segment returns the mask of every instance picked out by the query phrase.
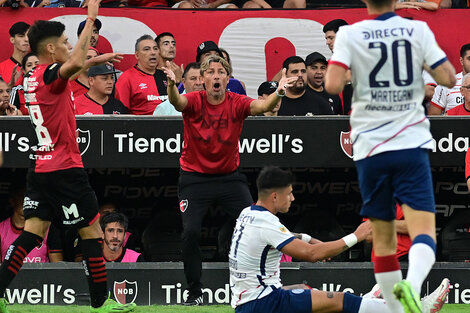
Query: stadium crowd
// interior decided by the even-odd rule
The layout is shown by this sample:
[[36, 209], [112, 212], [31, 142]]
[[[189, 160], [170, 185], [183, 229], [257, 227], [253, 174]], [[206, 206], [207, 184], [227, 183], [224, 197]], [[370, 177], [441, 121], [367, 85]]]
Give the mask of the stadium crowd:
[[[245, 83], [233, 77], [229, 53], [212, 41], [205, 41], [196, 46], [194, 61], [184, 66], [177, 65], [174, 61], [177, 52], [176, 39], [171, 32], [162, 32], [155, 38], [144, 33], [135, 43], [136, 65], [121, 73], [112, 64], [121, 61], [122, 55], [118, 53], [101, 53], [96, 48], [102, 23], [95, 19], [84, 68], [80, 72], [70, 78], [74, 101], [74, 111], [75, 115], [120, 114], [165, 116], [180, 116], [190, 100], [198, 104], [187, 110], [202, 110], [203, 100], [197, 100], [195, 94], [205, 91], [204, 73], [211, 70], [221, 71], [222, 75], [229, 75], [226, 90], [219, 91], [224, 95], [228, 91], [233, 103], [244, 107], [237, 114], [237, 125], [232, 127], [239, 132], [243, 121], [248, 115], [269, 116], [300, 116], [349, 115], [351, 110], [351, 100], [354, 92], [350, 80], [346, 82], [343, 92], [339, 95], [328, 94], [324, 87], [325, 77], [328, 61], [320, 52], [313, 51], [305, 57], [291, 56], [285, 60], [278, 74], [270, 81], [259, 82], [258, 99], [247, 104]], [[30, 25], [20, 21], [11, 26], [9, 34], [13, 49], [11, 57], [0, 62], [0, 114], [9, 116], [28, 115], [28, 98], [23, 89], [23, 81], [39, 63], [38, 55], [30, 51], [27, 34]], [[206, 212], [209, 201], [203, 193], [202, 184], [206, 184], [204, 190], [216, 190], [219, 183], [229, 184], [231, 193], [238, 193], [237, 202], [234, 206], [244, 207], [253, 202], [243, 175], [225, 175], [237, 171], [238, 163], [220, 172], [227, 160], [228, 150], [223, 150], [227, 155], [222, 155], [214, 162], [221, 166], [206, 167], [203, 161], [191, 159], [183, 153], [182, 170], [179, 186], [187, 195], [179, 200], [182, 213], [186, 208], [185, 197], [195, 197], [200, 202], [202, 219]], [[470, 115], [470, 95], [465, 97], [470, 91], [470, 43], [462, 46], [460, 52], [461, 72], [456, 75], [457, 84], [452, 88], [437, 85], [424, 70], [423, 77], [426, 87], [426, 97], [423, 103], [429, 115]], [[102, 233], [102, 253], [106, 262], [141, 262], [145, 260], [135, 239], [128, 231], [128, 219], [113, 202], [101, 199], [100, 210], [100, 225]], [[306, 8], [305, 0], [267, 1], [218, 0], [214, 1], [188, 0], [175, 3], [164, 1], [102, 0], [102, 7], [119, 7], [140, 6], [151, 7], [171, 5], [176, 8]], [[81, 261], [80, 237], [76, 231], [64, 231], [51, 226], [40, 249], [27, 257], [27, 262]], [[191, 217], [191, 222], [183, 218], [183, 254], [190, 293], [194, 293], [189, 301], [196, 305], [200, 295], [200, 253], [197, 249], [200, 227]], [[12, 210], [12, 216], [0, 223], [1, 256], [3, 260], [9, 246], [19, 235], [25, 223], [22, 202], [25, 192], [25, 185], [12, 185], [9, 200]], [[38, 7], [87, 6], [88, 1], [47, 0], [39, 1], [19, 0], [19, 7]], [[458, 1], [400, 1], [396, 8], [421, 8], [431, 10], [450, 7]], [[325, 43], [333, 53], [336, 32], [347, 21], [336, 19], [324, 25]], [[403, 214], [399, 214], [399, 240], [400, 256], [406, 256], [410, 243]], [[228, 198], [233, 195], [217, 194], [207, 195], [212, 206], [218, 201], [229, 202]], [[369, 232], [361, 240], [371, 241], [369, 221], [363, 221], [363, 232]], [[185, 131], [198, 122], [187, 118], [185, 122]], [[81, 34], [85, 26], [86, 20], [77, 26], [77, 36]], [[185, 141], [194, 140], [194, 131], [189, 131]], [[217, 80], [211, 88], [220, 88]], [[204, 151], [196, 151], [196, 155], [204, 155]], [[235, 219], [238, 215], [238, 211], [231, 215]], [[6, 5], [6, 1], [0, 1], [0, 5]], [[214, 70], [210, 65], [216, 63]], [[199, 255], [195, 262], [194, 255]]]

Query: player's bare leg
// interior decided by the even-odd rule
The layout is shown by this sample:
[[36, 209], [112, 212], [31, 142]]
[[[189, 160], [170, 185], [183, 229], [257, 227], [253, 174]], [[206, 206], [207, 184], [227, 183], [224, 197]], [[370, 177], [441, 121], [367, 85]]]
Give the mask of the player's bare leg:
[[397, 243], [395, 225], [395, 221], [385, 221], [371, 218], [371, 224], [373, 232], [373, 244], [374, 252], [376, 257], [374, 261], [374, 271], [376, 280], [379, 285], [385, 300], [390, 311], [399, 313], [404, 311], [400, 303], [393, 294], [393, 289], [394, 285], [402, 280], [402, 275], [396, 254], [396, 247]]
[[384, 313], [392, 313], [386, 305], [384, 299], [364, 299], [358, 296], [349, 293], [333, 292], [328, 292], [315, 290], [311, 290], [312, 306], [312, 312], [317, 313], [359, 313], [357, 312], [366, 313], [375, 313], [379, 312]]

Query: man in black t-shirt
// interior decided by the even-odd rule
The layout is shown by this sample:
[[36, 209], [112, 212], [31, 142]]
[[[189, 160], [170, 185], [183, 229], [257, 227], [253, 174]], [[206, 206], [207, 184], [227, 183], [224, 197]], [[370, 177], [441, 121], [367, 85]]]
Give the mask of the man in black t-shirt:
[[301, 116], [324, 115], [330, 115], [334, 114], [332, 108], [324, 98], [312, 92], [311, 90], [307, 89], [307, 73], [305, 61], [301, 57], [293, 56], [286, 59], [283, 64], [283, 68], [286, 69], [286, 77], [297, 77], [297, 80], [293, 84], [293, 86], [286, 89], [286, 95], [282, 99], [281, 106], [278, 112], [278, 116]]
[[307, 73], [307, 89], [312, 91], [312, 92], [325, 99], [331, 107], [334, 113], [338, 115], [348, 114], [343, 112], [343, 108], [341, 100], [338, 95], [331, 95], [326, 92], [324, 88], [324, 79], [328, 62], [324, 56], [318, 52], [313, 52], [306, 57]]

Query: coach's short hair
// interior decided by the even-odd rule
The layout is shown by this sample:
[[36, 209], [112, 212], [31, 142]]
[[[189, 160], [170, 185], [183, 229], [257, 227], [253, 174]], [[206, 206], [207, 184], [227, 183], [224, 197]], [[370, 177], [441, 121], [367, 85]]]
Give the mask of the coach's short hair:
[[463, 45], [460, 50], [460, 56], [463, 58], [468, 50], [470, 50], [470, 43]]
[[139, 45], [141, 41], [146, 40], [152, 40], [154, 41], [153, 37], [151, 35], [145, 34], [147, 35], [143, 35], [136, 40], [135, 47], [135, 51], [138, 51]]
[[294, 175], [290, 171], [284, 170], [278, 167], [274, 166], [266, 166], [260, 172], [256, 181], [257, 188], [259, 194], [268, 190], [283, 188], [287, 187], [293, 184], [295, 180]]
[[39, 46], [43, 40], [53, 37], [59, 38], [64, 32], [65, 30], [65, 25], [60, 22], [52, 21], [38, 20], [30, 27], [27, 34], [30, 46], [32, 52], [36, 54], [40, 54]]
[[345, 20], [341, 19], [334, 19], [325, 24], [323, 28], [323, 32], [325, 33], [328, 31], [332, 31], [336, 33], [339, 29], [341, 26], [348, 25], [348, 24]]
[[290, 57], [289, 57], [283, 62], [282, 67], [286, 69], [286, 72], [288, 69], [290, 64], [295, 64], [302, 63], [305, 65], [306, 65], [305, 60], [302, 58], [298, 56], [292, 56]]
[[106, 227], [109, 223], [111, 223], [115, 222], [119, 224], [123, 227], [126, 232], [128, 228], [128, 220], [126, 216], [122, 213], [118, 212], [111, 212], [106, 214], [105, 214], [101, 217], [100, 221], [100, 225], [103, 232], [105, 231]]
[[200, 68], [201, 77], [202, 76], [204, 76], [204, 72], [209, 68], [210, 64], [214, 62], [219, 63], [223, 66], [226, 71], [228, 76], [230, 76], [232, 72], [232, 69], [229, 63], [223, 58], [219, 56], [213, 55], [212, 55], [208, 57], [201, 63]]

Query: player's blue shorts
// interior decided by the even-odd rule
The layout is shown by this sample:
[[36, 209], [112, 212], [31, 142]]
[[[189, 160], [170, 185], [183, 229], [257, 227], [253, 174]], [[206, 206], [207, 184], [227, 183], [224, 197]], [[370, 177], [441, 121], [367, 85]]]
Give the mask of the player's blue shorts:
[[428, 151], [420, 148], [385, 152], [356, 162], [359, 183], [363, 204], [361, 212], [362, 216], [375, 218], [389, 221], [395, 219], [395, 200], [400, 204], [405, 204], [416, 210], [435, 212], [435, 206], [433, 188]]
[[294, 313], [312, 313], [312, 307], [311, 294], [310, 290], [298, 289], [291, 290], [277, 289], [263, 298], [251, 301], [236, 307], [235, 312], [238, 313], [287, 313], [285, 312]]

